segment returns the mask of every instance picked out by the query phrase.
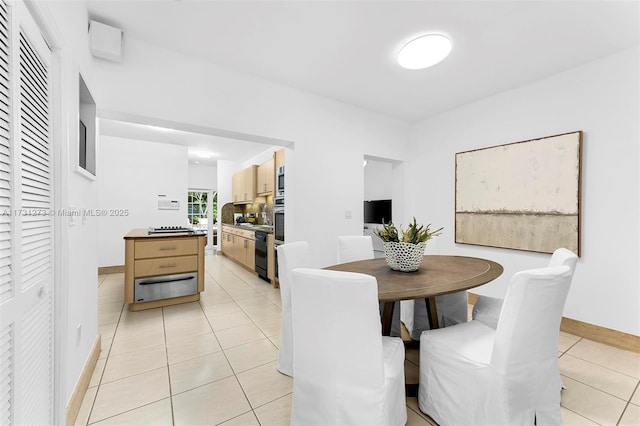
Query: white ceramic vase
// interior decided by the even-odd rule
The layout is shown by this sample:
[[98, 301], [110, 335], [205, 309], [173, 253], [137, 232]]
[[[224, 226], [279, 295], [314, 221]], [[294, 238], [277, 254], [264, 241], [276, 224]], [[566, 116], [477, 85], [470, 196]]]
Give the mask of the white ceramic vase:
[[384, 242], [384, 248], [385, 258], [387, 263], [391, 269], [404, 272], [412, 272], [418, 270], [422, 262], [426, 246], [426, 242], [422, 242], [415, 244], [403, 242]]

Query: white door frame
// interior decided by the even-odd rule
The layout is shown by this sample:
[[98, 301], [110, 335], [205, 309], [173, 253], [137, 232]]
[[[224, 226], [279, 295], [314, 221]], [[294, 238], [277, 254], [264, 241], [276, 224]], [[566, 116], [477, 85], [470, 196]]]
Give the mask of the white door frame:
[[213, 193], [218, 191], [213, 189], [195, 188], [188, 187], [188, 192], [207, 192], [207, 207], [208, 217], [207, 238], [207, 242], [206, 249], [211, 249], [214, 247], [213, 242], [213, 230], [214, 226], [218, 226], [212, 223], [213, 216]]

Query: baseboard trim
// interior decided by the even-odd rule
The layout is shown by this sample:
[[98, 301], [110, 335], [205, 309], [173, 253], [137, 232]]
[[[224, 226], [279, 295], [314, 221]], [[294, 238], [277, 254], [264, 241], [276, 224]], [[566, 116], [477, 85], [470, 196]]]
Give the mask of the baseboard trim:
[[[560, 330], [564, 332], [591, 340], [621, 349], [631, 351], [636, 353], [640, 353], [640, 336], [630, 334], [565, 317], [563, 317], [561, 323]], [[475, 304], [479, 295], [468, 291], [468, 304]]]
[[124, 273], [125, 267], [124, 265], [116, 265], [114, 266], [98, 267], [98, 275], [102, 275], [118, 273]]
[[638, 336], [599, 326], [564, 317], [563, 316], [561, 324], [561, 331], [565, 332], [625, 350], [631, 351], [636, 353], [640, 353], [640, 336]]
[[94, 371], [101, 351], [101, 335], [98, 334], [94, 342], [86, 362], [66, 407], [66, 425], [70, 426], [74, 425]]

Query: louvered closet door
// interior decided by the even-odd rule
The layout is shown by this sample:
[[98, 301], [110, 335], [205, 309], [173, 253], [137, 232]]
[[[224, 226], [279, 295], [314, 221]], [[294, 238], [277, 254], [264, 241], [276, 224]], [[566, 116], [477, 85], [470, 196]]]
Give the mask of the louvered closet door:
[[0, 220], [0, 273], [2, 277], [0, 292], [1, 323], [0, 327], [1, 395], [0, 425], [44, 425], [53, 423], [53, 217], [50, 213], [53, 208], [53, 197], [51, 130], [51, 98], [49, 62], [51, 54], [35, 23], [22, 2], [11, 2], [13, 10], [0, 0], [1, 15], [0, 24], [0, 88], [2, 92], [0, 96], [0, 208], [4, 211]]

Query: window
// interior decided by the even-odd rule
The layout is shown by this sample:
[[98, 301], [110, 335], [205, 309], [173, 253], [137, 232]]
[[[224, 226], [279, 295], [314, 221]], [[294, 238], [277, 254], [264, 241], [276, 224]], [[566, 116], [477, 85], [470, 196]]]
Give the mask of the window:
[[[194, 228], [199, 229], [207, 230], [209, 217], [212, 219], [212, 223], [216, 223], [217, 219], [217, 192], [201, 191], [188, 191], [188, 218], [189, 222]], [[212, 203], [210, 207], [208, 200], [209, 198], [209, 194], [212, 194]]]

